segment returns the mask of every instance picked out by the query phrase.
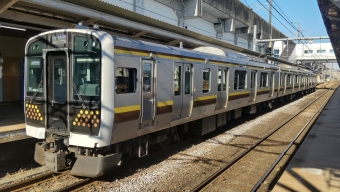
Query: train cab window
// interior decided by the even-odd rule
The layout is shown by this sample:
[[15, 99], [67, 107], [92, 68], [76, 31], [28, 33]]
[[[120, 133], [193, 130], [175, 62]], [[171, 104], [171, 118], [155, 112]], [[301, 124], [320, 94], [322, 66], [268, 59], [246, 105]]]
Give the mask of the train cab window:
[[177, 95], [181, 95], [181, 66], [177, 66], [177, 64], [174, 69], [174, 93], [175, 97]]
[[265, 73], [261, 72], [260, 79], [261, 77], [260, 82], [260, 87], [268, 87], [269, 83], [268, 78], [268, 73]]
[[36, 93], [36, 97], [42, 97], [43, 95], [43, 86], [42, 88], [43, 72], [42, 63], [40, 58], [30, 58], [28, 59], [27, 72], [27, 89], [26, 87], [27, 92], [27, 96], [33, 96], [35, 92]]
[[236, 70], [235, 69], [234, 80], [234, 90], [239, 90], [246, 89], [247, 76], [247, 72], [246, 71]]
[[207, 93], [210, 92], [210, 69], [208, 68], [204, 68], [203, 71], [203, 80], [202, 87], [203, 93]]
[[117, 94], [129, 93], [133, 93], [136, 92], [137, 73], [137, 69], [133, 68], [116, 68], [115, 73], [115, 90]]

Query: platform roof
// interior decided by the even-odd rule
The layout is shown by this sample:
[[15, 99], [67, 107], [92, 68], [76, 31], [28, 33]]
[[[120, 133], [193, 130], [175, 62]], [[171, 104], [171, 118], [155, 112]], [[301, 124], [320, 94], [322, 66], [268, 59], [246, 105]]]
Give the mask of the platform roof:
[[[22, 0], [17, 2], [7, 10], [11, 11], [20, 12], [27, 14], [33, 14], [41, 17], [53, 19], [59, 19], [59, 21], [78, 23], [79, 21], [92, 22], [94, 21], [104, 27], [103, 30], [111, 30], [117, 33], [125, 34], [125, 37], [143, 34], [139, 36], [145, 39], [147, 38], [162, 41], [166, 44], [183, 41], [185, 46], [186, 43], [190, 49], [200, 46], [200, 42], [204, 42], [204, 45], [210, 44], [234, 51], [257, 57], [264, 57], [264, 55], [254, 51], [250, 50], [210, 37], [208, 37], [199, 33], [152, 18], [145, 16], [99, 0], [62, 0], [58, 1], [46, 0], [43, 1], [39, 0]], [[150, 26], [148, 30], [143, 30], [136, 27], [129, 26], [122, 22], [122, 18], [142, 25]], [[170, 33], [177, 34], [183, 38], [180, 39], [176, 39], [164, 34], [159, 33], [159, 30], [166, 31]], [[97, 15], [95, 18], [90, 12], [85, 10], [93, 10], [105, 14], [101, 17]], [[291, 64], [292, 63], [271, 57], [267, 58], [275, 62]], [[103, 19], [106, 15], [110, 15], [114, 19], [108, 20]], [[194, 43], [188, 41], [188, 38], [198, 40]], [[119, 23], [117, 19], [121, 19]]]
[[337, 2], [329, 0], [318, 0], [318, 3], [321, 14], [328, 34], [338, 63], [338, 64], [340, 68], [340, 7], [340, 3], [338, 0]]

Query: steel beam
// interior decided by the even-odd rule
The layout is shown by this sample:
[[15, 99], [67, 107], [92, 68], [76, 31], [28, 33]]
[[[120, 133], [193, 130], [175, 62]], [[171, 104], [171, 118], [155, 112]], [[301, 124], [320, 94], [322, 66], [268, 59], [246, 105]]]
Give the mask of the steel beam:
[[174, 40], [173, 40], [169, 42], [168, 41], [168, 45], [172, 46], [176, 45], [182, 41], [184, 40], [176, 39]]
[[19, 0], [1, 0], [0, 3], [0, 14], [1, 14], [5, 11], [15, 3]]
[[137, 38], [145, 34], [147, 34], [147, 32], [145, 31], [141, 31], [137, 33], [136, 34], [131, 36], [131, 38], [134, 38], [132, 39]]
[[82, 20], [82, 25], [85, 26], [87, 26], [97, 21], [97, 19], [90, 18], [90, 19], [83, 21]]
[[[33, 15], [27, 14], [22, 13], [9, 10], [6, 10], [2, 15], [1, 13], [0, 18], [3, 18], [16, 21], [30, 23], [38, 23], [41, 25], [43, 25], [56, 28], [69, 28], [71, 27], [71, 23], [65, 22], [63, 21], [46, 18]], [[43, 29], [38, 28], [40, 29], [35, 29], [41, 31], [47, 31]], [[11, 24], [9, 25], [13, 26], [15, 25]], [[28, 29], [30, 27], [24, 27]]]

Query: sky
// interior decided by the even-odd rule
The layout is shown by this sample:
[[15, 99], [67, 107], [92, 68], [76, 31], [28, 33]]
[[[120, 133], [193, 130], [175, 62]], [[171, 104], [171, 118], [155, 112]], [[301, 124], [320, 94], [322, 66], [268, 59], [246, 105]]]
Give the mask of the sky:
[[[287, 20], [291, 22], [298, 28], [298, 22], [300, 22], [300, 28], [302, 32], [303, 36], [308, 36], [312, 37], [321, 36], [328, 36], [322, 18], [320, 11], [318, 7], [317, 0], [273, 0], [273, 5], [284, 17], [288, 18]], [[292, 37], [297, 36], [297, 30], [296, 30], [276, 12], [273, 7], [272, 13], [273, 11], [272, 24], [276, 28], [288, 37]], [[269, 0], [240, 0], [244, 5], [249, 6], [252, 10], [263, 18], [268, 21], [269, 19], [269, 11], [268, 13], [269, 5]], [[262, 3], [267, 9], [266, 9], [260, 4]], [[282, 23], [282, 24], [278, 21], [279, 19]], [[288, 28], [286, 30], [285, 26]]]

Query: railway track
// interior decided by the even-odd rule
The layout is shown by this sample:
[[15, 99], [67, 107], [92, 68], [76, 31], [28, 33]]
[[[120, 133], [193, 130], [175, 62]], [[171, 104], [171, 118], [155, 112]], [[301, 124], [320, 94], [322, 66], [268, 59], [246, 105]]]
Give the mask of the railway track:
[[[257, 191], [276, 166], [294, 144], [296, 140], [304, 135], [309, 129], [331, 97], [334, 92], [334, 89], [338, 86], [337, 85], [329, 85], [330, 89], [325, 89], [322, 94], [304, 107], [301, 111], [289, 118], [283, 123], [278, 126], [270, 133], [265, 136], [253, 145], [244, 151], [227, 164], [220, 169], [198, 185], [192, 190], [193, 192], [200, 191]], [[282, 135], [288, 135], [285, 137]]]

